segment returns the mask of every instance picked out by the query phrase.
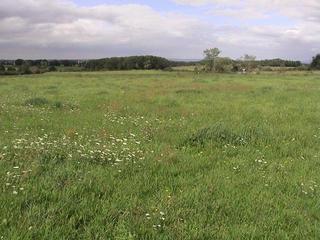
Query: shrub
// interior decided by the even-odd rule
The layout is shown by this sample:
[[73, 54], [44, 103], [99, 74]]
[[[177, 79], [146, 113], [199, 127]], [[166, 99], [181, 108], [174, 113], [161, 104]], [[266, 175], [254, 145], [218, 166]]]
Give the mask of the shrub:
[[12, 66], [9, 66], [7, 69], [8, 72], [15, 72], [16, 70], [16, 68]]
[[21, 66], [26, 63], [25, 62], [23, 59], [18, 59], [16, 60], [15, 61], [15, 65], [17, 66]]
[[50, 66], [48, 69], [49, 72], [52, 72], [57, 71], [57, 68], [54, 66]]
[[222, 73], [231, 72], [233, 68], [233, 63], [231, 59], [227, 58], [217, 58], [217, 59], [215, 63], [214, 71], [220, 73]]
[[21, 74], [32, 74], [32, 72], [29, 66], [25, 64], [23, 64], [20, 68], [20, 70], [19, 70]]
[[41, 72], [39, 67], [37, 66], [33, 66], [31, 67], [30, 68], [30, 72], [31, 70], [32, 74], [40, 74]]

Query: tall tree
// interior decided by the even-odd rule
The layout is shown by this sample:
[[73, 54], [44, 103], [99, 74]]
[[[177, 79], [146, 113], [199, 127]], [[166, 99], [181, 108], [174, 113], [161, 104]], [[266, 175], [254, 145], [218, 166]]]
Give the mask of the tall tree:
[[314, 69], [320, 69], [320, 54], [316, 55], [315, 58], [314, 56], [311, 64], [311, 68]]
[[208, 49], [204, 50], [205, 59], [206, 65], [206, 70], [209, 71], [213, 71], [215, 66], [215, 61], [220, 54], [222, 52], [217, 48], [210, 48], [212, 49]]
[[246, 61], [255, 61], [256, 60], [256, 56], [252, 55], [245, 54], [243, 57], [243, 60]]
[[257, 65], [255, 61], [256, 61], [256, 56], [247, 54], [245, 54], [241, 59], [243, 60], [243, 64], [246, 69], [249, 70], [250, 70], [256, 67], [256, 65]]

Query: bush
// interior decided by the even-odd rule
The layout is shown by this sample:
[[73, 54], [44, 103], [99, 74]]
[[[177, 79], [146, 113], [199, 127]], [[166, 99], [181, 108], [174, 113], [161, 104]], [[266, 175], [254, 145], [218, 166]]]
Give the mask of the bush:
[[234, 72], [239, 72], [241, 69], [242, 68], [238, 65], [234, 64], [232, 67], [231, 71]]
[[50, 66], [48, 69], [49, 72], [52, 72], [57, 71], [57, 68], [54, 66]]
[[29, 66], [25, 64], [23, 64], [20, 68], [19, 72], [22, 74], [32, 74], [32, 72]]
[[7, 68], [7, 72], [16, 72], [16, 68], [12, 66], [10, 66]]
[[39, 67], [37, 66], [31, 66], [30, 69], [31, 73], [34, 74], [40, 74], [41, 72]]
[[25, 64], [25, 61], [22, 59], [19, 59], [15, 60], [15, 65], [17, 66], [21, 66]]

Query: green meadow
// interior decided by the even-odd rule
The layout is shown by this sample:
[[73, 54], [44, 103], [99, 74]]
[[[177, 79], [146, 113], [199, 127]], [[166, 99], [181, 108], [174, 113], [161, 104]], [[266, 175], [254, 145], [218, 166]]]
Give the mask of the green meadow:
[[82, 72], [0, 77], [0, 239], [138, 239], [191, 239], [320, 239], [320, 74], [316, 72], [263, 73], [259, 74], [196, 74], [192, 72], [138, 71], [116, 72]]

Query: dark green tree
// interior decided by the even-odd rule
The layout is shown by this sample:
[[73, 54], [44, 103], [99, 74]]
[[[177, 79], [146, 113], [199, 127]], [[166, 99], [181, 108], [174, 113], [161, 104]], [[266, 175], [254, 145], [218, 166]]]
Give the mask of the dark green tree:
[[54, 66], [49, 66], [48, 71], [52, 72], [57, 71], [57, 68]]
[[9, 66], [7, 69], [8, 72], [16, 72], [16, 68], [12, 66]]
[[15, 61], [15, 65], [17, 66], [21, 66], [26, 62], [22, 59], [18, 59], [16, 60]]
[[315, 58], [314, 56], [311, 64], [311, 68], [314, 69], [319, 69], [320, 71], [320, 54], [316, 55]]
[[87, 61], [85, 67], [88, 70], [94, 71], [99, 70], [118, 70], [149, 69], [165, 69], [169, 67], [170, 67], [170, 61], [164, 58], [153, 56], [133, 56], [129, 57], [117, 57], [107, 58]]
[[217, 59], [221, 52], [218, 48], [210, 48], [212, 49], [208, 49], [204, 50], [204, 54], [205, 58], [206, 68], [207, 71], [213, 71], [215, 68], [215, 60]]
[[20, 74], [32, 74], [32, 72], [29, 65], [28, 64], [24, 64], [20, 66], [19, 69]]

